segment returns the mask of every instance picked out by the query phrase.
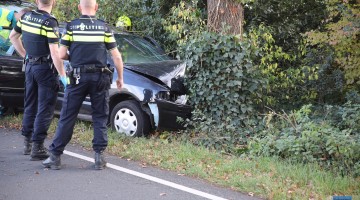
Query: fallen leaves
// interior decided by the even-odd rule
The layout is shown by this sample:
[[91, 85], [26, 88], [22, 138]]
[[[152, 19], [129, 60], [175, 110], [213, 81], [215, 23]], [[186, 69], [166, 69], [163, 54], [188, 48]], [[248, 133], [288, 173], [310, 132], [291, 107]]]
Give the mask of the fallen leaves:
[[247, 177], [252, 177], [252, 174], [250, 172], [246, 172], [243, 174]]

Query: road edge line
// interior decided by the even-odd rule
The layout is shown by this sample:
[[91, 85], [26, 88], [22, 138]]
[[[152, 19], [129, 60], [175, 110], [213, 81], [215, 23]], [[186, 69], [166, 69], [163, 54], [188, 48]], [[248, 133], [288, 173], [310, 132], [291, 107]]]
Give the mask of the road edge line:
[[[109, 163], [105, 165], [109, 168], [129, 174], [135, 176], [151, 181], [167, 186], [193, 194], [206, 198], [214, 200], [227, 200], [227, 199], [220, 197], [207, 193], [191, 188], [162, 179], [142, 173], [122, 167]], [[65, 150], [64, 149], [64, 154], [81, 159], [87, 161], [94, 163], [94, 159], [89, 157], [85, 156]]]

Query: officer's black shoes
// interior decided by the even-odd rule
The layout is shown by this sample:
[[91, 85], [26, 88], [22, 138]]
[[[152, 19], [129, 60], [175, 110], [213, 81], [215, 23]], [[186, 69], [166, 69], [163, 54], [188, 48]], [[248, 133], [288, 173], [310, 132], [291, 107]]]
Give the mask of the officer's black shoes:
[[49, 168], [54, 170], [58, 170], [61, 169], [61, 160], [60, 155], [55, 155], [51, 154], [46, 160], [42, 162], [42, 164], [45, 168]]
[[30, 155], [31, 151], [32, 148], [30, 147], [32, 146], [31, 137], [24, 137], [24, 143], [23, 154], [26, 155]]
[[101, 170], [104, 169], [106, 165], [106, 161], [105, 160], [102, 152], [98, 153], [95, 153], [95, 164], [94, 168], [97, 170]]
[[45, 148], [43, 143], [37, 143], [33, 142], [30, 156], [31, 156], [30, 160], [33, 161], [43, 160], [49, 157], [49, 155], [47, 149]]

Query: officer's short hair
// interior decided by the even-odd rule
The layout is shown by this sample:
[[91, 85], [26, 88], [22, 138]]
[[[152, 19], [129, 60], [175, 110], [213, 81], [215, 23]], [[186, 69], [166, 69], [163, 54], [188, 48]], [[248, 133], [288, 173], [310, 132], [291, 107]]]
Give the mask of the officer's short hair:
[[49, 5], [54, 1], [52, 0], [39, 0], [40, 3], [44, 5]]

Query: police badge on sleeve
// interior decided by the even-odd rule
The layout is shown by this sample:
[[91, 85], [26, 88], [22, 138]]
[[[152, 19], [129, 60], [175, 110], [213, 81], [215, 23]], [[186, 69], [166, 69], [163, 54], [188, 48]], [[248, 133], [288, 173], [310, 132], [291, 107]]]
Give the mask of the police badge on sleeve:
[[59, 31], [59, 27], [54, 27], [53, 30], [55, 35], [59, 38], [60, 36]]

